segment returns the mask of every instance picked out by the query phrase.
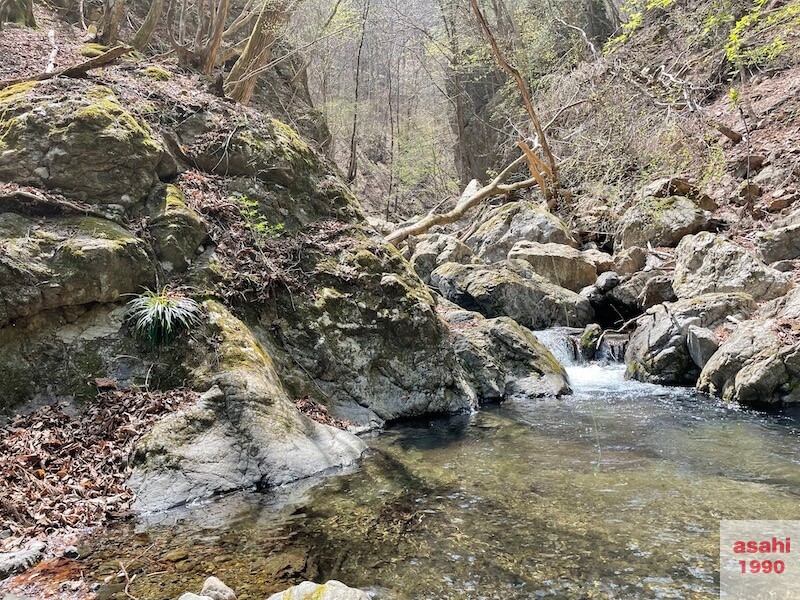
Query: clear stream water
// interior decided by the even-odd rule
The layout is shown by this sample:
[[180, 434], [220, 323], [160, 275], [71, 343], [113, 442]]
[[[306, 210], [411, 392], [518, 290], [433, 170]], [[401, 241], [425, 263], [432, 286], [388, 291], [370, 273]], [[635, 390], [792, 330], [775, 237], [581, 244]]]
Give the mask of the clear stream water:
[[[130, 591], [143, 600], [175, 598], [185, 591], [198, 592], [204, 578], [214, 573], [238, 591], [240, 600], [257, 599], [304, 579], [337, 579], [356, 587], [378, 591], [382, 597], [413, 599], [622, 598], [715, 598], [718, 593], [718, 527], [721, 519], [800, 519], [800, 423], [790, 415], [767, 415], [726, 406], [688, 391], [623, 380], [623, 365], [597, 363], [567, 366], [575, 395], [558, 400], [513, 400], [468, 416], [418, 421], [392, 428], [368, 440], [372, 450], [358, 470], [270, 494], [239, 493], [208, 504], [129, 524], [92, 541], [83, 565], [86, 578], [97, 583], [119, 570], [117, 560], [124, 560], [132, 573], [140, 573]], [[563, 361], [573, 363], [561, 335], [550, 332], [541, 336]], [[98, 588], [101, 598], [124, 597], [114, 579]]]

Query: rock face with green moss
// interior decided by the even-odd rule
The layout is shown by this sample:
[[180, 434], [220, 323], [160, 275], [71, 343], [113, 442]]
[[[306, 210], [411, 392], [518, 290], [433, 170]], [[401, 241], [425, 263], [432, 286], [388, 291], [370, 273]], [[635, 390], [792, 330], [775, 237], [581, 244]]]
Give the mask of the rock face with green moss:
[[0, 328], [16, 319], [35, 315], [44, 310], [98, 303], [116, 302], [123, 294], [140, 292], [143, 286], [152, 286], [155, 280], [156, 268], [152, 251], [146, 243], [121, 226], [108, 220], [91, 217], [62, 217], [43, 219], [8, 212], [0, 214], [0, 238], [4, 256], [0, 264]]
[[752, 406], [767, 404], [790, 404], [800, 402], [800, 291], [796, 290], [785, 297], [769, 303], [753, 320], [742, 322], [705, 365], [697, 384], [698, 389], [729, 401]]
[[640, 319], [626, 350], [627, 377], [647, 382], [669, 385], [694, 385], [700, 372], [691, 355], [687, 337], [692, 326], [712, 329], [729, 317], [740, 319], [746, 318], [757, 308], [751, 296], [741, 293], [718, 293], [704, 295], [671, 303], [660, 304], [650, 309]]
[[690, 298], [706, 293], [743, 291], [758, 301], [770, 300], [784, 295], [794, 287], [789, 276], [769, 267], [741, 246], [723, 236], [705, 232], [683, 239], [677, 249], [676, 264], [673, 280], [673, 287], [678, 298]]
[[468, 310], [476, 311], [490, 318], [508, 316], [524, 326], [535, 330], [555, 326], [583, 327], [593, 320], [594, 314], [589, 301], [581, 295], [553, 284], [536, 274], [526, 262], [517, 260], [507, 260], [489, 265], [463, 265], [455, 263], [448, 263], [436, 269], [431, 276], [431, 285], [439, 290], [446, 299]]
[[153, 239], [153, 248], [166, 271], [184, 271], [196, 253], [199, 247], [207, 238], [206, 229], [201, 217], [187, 206], [185, 198], [180, 189], [172, 184], [165, 186], [163, 194], [157, 194], [157, 205], [153, 210], [153, 215], [150, 220], [149, 231]]
[[626, 212], [618, 224], [614, 247], [616, 254], [630, 247], [646, 247], [648, 243], [655, 247], [662, 246], [675, 247], [685, 236], [707, 230], [713, 227], [710, 213], [702, 208], [696, 200], [683, 196], [674, 196], [660, 197], [648, 196], [640, 199]]
[[57, 190], [64, 194], [93, 204], [112, 205], [128, 208], [145, 197], [156, 180], [155, 169], [162, 155], [162, 148], [154, 140], [150, 130], [124, 109], [111, 89], [74, 80], [15, 85], [0, 91], [0, 180]]
[[138, 446], [134, 472], [129, 483], [137, 495], [136, 507], [142, 510], [158, 510], [244, 487], [258, 486], [267, 488], [284, 484], [357, 461], [367, 446], [354, 435], [310, 420], [299, 413], [285, 391], [272, 359], [246, 325], [217, 302], [209, 301], [204, 304], [216, 349], [205, 354], [189, 377], [194, 388], [208, 390], [197, 404], [170, 415], [156, 425]]
[[516, 243], [525, 240], [533, 242], [563, 244], [574, 247], [578, 246], [567, 225], [545, 208], [526, 201], [519, 201], [505, 204], [491, 211], [478, 229], [466, 238], [465, 243], [481, 258], [489, 262], [500, 261], [507, 258], [509, 252]]
[[558, 397], [571, 392], [564, 368], [546, 347], [540, 343], [532, 332], [508, 317], [487, 319], [478, 313], [461, 309], [445, 300], [440, 300], [439, 309], [450, 326], [457, 355], [464, 368], [471, 385], [482, 402], [499, 401], [515, 397]]

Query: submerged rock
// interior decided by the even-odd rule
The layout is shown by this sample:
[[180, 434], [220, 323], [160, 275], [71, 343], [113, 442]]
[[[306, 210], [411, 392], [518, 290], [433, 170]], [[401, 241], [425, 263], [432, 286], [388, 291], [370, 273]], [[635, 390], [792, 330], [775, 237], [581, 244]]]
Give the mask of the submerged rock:
[[619, 223], [615, 243], [615, 252], [618, 253], [625, 249], [633, 247], [645, 247], [648, 243], [655, 247], [661, 246], [674, 247], [687, 235], [714, 228], [710, 213], [702, 209], [695, 200], [682, 196], [669, 196], [664, 198], [648, 197], [643, 198], [627, 211]]
[[269, 597], [268, 600], [370, 600], [370, 595], [363, 591], [349, 587], [337, 581], [331, 580], [324, 584], [316, 584], [312, 582], [305, 582], [281, 592], [275, 594]]
[[796, 290], [789, 295], [770, 304], [753, 320], [742, 322], [705, 365], [697, 384], [699, 390], [739, 404], [757, 406], [765, 404], [800, 403], [800, 290]]
[[514, 245], [508, 254], [508, 258], [514, 260], [522, 260], [530, 264], [533, 271], [556, 285], [576, 292], [594, 283], [597, 278], [597, 269], [594, 263], [586, 259], [580, 251], [570, 246], [550, 243], [546, 244], [527, 241], [521, 241]]
[[570, 393], [566, 372], [550, 351], [540, 343], [532, 332], [509, 317], [487, 319], [477, 313], [460, 309], [446, 301], [441, 301], [440, 311], [450, 326], [457, 355], [471, 384], [482, 401], [500, 401], [514, 396], [535, 397], [559, 396]]
[[752, 298], [744, 293], [729, 293], [725, 294], [708, 294], [676, 302], [657, 305], [641, 317], [626, 350], [627, 377], [653, 383], [672, 385], [694, 385], [700, 372], [691, 355], [687, 339], [691, 327], [714, 328], [728, 317], [745, 318], [756, 309], [756, 305]]
[[533, 272], [529, 265], [522, 261], [509, 260], [489, 265], [461, 265], [449, 262], [432, 272], [431, 283], [447, 299], [469, 310], [474, 310], [490, 318], [504, 316], [510, 317], [522, 325], [534, 330], [558, 325], [576, 327], [582, 327], [592, 321], [594, 315], [589, 301], [580, 295], [551, 283]]
[[500, 261], [507, 258], [509, 252], [516, 243], [524, 240], [533, 242], [562, 244], [574, 247], [578, 245], [565, 223], [545, 208], [526, 201], [506, 203], [490, 212], [485, 221], [477, 230], [466, 238], [465, 243], [474, 250], [479, 257], [489, 262]]
[[745, 292], [757, 301], [770, 300], [784, 295], [794, 286], [788, 276], [766, 265], [742, 247], [723, 236], [706, 232], [685, 238], [678, 247], [672, 287], [679, 298], [690, 298], [713, 292]]

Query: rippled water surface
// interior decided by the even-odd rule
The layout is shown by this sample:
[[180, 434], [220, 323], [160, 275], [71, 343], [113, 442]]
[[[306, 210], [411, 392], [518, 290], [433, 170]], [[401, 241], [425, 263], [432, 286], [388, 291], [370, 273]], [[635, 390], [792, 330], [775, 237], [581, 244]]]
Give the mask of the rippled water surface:
[[[199, 586], [207, 575], [216, 574], [237, 590], [241, 599], [256, 598], [303, 579], [338, 579], [354, 586], [377, 590], [388, 598], [713, 598], [717, 593], [718, 526], [721, 519], [800, 519], [800, 447], [795, 419], [747, 412], [695, 397], [691, 392], [623, 381], [621, 365], [587, 365], [568, 368], [576, 394], [561, 400], [516, 400], [461, 418], [427, 420], [396, 427], [368, 440], [373, 450], [358, 471], [330, 478], [309, 489], [287, 490], [284, 497], [242, 494], [122, 529], [98, 541], [86, 561], [86, 576], [98, 581], [114, 571], [115, 560], [134, 560], [141, 575], [130, 590], [141, 598], [171, 598]], [[118, 586], [102, 585], [101, 597], [122, 597]]]

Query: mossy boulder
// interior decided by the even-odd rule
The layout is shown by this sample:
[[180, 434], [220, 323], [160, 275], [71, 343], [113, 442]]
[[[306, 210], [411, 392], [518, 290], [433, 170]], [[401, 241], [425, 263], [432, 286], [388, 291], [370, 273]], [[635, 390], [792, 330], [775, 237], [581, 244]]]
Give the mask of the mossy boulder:
[[584, 257], [583, 253], [573, 247], [562, 244], [544, 244], [525, 240], [515, 244], [508, 254], [508, 258], [514, 260], [522, 260], [528, 263], [534, 272], [558, 286], [577, 292], [588, 286], [594, 284], [597, 278], [597, 269], [594, 263]]
[[299, 412], [287, 395], [271, 357], [246, 325], [217, 302], [209, 301], [203, 304], [208, 320], [208, 330], [199, 343], [213, 342], [215, 347], [198, 348], [199, 364], [188, 378], [194, 388], [208, 390], [197, 404], [170, 415], [158, 423], [137, 447], [133, 473], [128, 483], [137, 494], [136, 507], [141, 510], [161, 510], [197, 499], [252, 486], [269, 487], [278, 486], [356, 461], [366, 449], [365, 444], [354, 435], [310, 420]]
[[77, 81], [50, 81], [36, 84], [20, 84], [7, 88], [0, 93], [0, 179], [60, 191], [65, 195], [96, 204], [112, 204], [128, 209], [145, 197], [155, 181], [155, 169], [163, 151], [154, 140], [149, 129], [124, 109], [113, 92], [108, 88]]
[[118, 301], [123, 294], [140, 292], [144, 286], [152, 286], [155, 280], [156, 266], [147, 245], [121, 226], [108, 220], [91, 217], [61, 217], [42, 220], [11, 213], [2, 213], [0, 217], [0, 245], [3, 251], [0, 261], [0, 327], [15, 319], [34, 315], [44, 310], [81, 305], [96, 302], [102, 303]]
[[626, 350], [627, 377], [647, 382], [668, 385], [694, 385], [700, 372], [691, 355], [687, 341], [688, 332], [692, 326], [712, 329], [730, 317], [740, 319], [747, 318], [756, 308], [755, 302], [749, 295], [742, 293], [717, 293], [704, 295], [671, 303], [660, 304], [652, 308], [640, 318]]
[[442, 299], [439, 304], [439, 311], [449, 324], [456, 353], [469, 381], [481, 402], [499, 401], [517, 397], [533, 398], [546, 397], [557, 397], [571, 392], [564, 368], [552, 354], [540, 343], [532, 332], [509, 317], [487, 319], [478, 313], [464, 310]]
[[796, 290], [787, 296], [766, 305], [755, 319], [742, 322], [705, 365], [697, 384], [699, 390], [743, 405], [759, 407], [768, 404], [795, 404], [800, 402], [800, 291]]
[[790, 277], [768, 266], [744, 248], [722, 235], [705, 232], [683, 239], [677, 249], [675, 270], [673, 278], [673, 287], [678, 298], [689, 298], [708, 293], [744, 291], [758, 301], [770, 300], [785, 295], [794, 287]]
[[662, 197], [646, 196], [637, 201], [632, 207], [627, 210], [618, 224], [614, 244], [615, 254], [632, 247], [646, 247], [648, 243], [655, 247], [675, 247], [685, 236], [712, 229], [714, 225], [710, 212], [703, 210], [696, 200], [683, 196], [672, 196]]
[[465, 239], [465, 243], [482, 259], [491, 262], [507, 259], [509, 252], [516, 243], [525, 240], [534, 242], [562, 244], [574, 247], [578, 245], [566, 224], [543, 207], [527, 201], [519, 201], [505, 204], [495, 209], [488, 214], [484, 223], [473, 233]]
[[517, 260], [508, 260], [488, 265], [463, 265], [455, 263], [447, 263], [436, 269], [431, 276], [431, 284], [448, 300], [468, 310], [476, 311], [490, 318], [508, 316], [526, 327], [536, 330], [559, 325], [581, 328], [593, 320], [594, 314], [589, 301], [580, 295], [551, 283], [535, 273], [527, 263]]
[[187, 206], [183, 193], [175, 185], [167, 185], [163, 193], [159, 197], [159, 205], [149, 224], [149, 230], [152, 237], [152, 245], [165, 270], [182, 272], [191, 263], [199, 247], [207, 238], [206, 228], [201, 216]]

